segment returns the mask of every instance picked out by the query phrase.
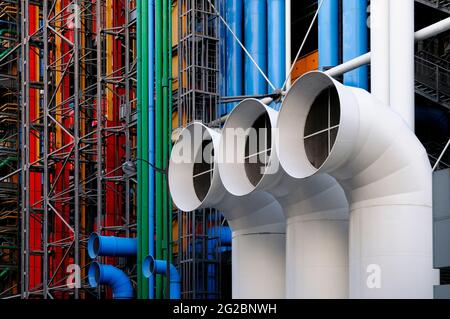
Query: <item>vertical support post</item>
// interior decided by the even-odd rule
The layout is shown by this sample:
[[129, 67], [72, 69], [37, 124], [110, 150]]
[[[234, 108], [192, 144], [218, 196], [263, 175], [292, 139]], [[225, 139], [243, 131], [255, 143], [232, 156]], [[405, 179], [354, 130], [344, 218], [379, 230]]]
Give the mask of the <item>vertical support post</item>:
[[44, 70], [43, 79], [44, 83], [43, 98], [43, 103], [44, 107], [43, 112], [44, 137], [43, 146], [43, 166], [44, 171], [43, 182], [43, 232], [42, 236], [43, 254], [43, 276], [42, 280], [43, 284], [43, 293], [44, 299], [47, 299], [49, 293], [48, 288], [48, 273], [49, 269], [48, 260], [48, 219], [49, 175], [48, 161], [49, 145], [48, 122], [49, 109], [48, 100], [49, 87], [48, 83], [49, 79], [48, 74], [49, 53], [48, 42], [48, 1], [44, 0], [43, 9], [43, 44], [44, 48], [43, 56]]
[[390, 9], [390, 102], [392, 107], [404, 120], [414, 132], [415, 110], [414, 70], [414, 0], [397, 0], [395, 1], [389, 1]]
[[390, 40], [389, 29], [389, 0], [371, 0], [370, 9], [370, 28], [371, 50], [371, 62], [370, 66], [371, 70], [371, 93], [387, 105], [389, 105], [390, 99], [390, 79], [389, 70], [390, 66], [389, 55], [389, 44]]
[[[74, 41], [74, 48], [73, 46], [74, 54], [74, 206], [74, 259], [75, 265], [80, 265], [79, 242], [79, 232], [80, 210], [80, 194], [79, 190], [80, 186], [80, 135], [79, 137], [80, 129], [80, 109], [79, 104], [80, 97], [79, 86], [80, 70], [79, 66], [80, 60], [80, 56], [79, 52], [80, 48], [80, 29], [79, 25], [80, 5], [80, 0], [75, 0], [74, 4], [75, 6]], [[79, 299], [79, 289], [77, 284], [74, 289], [74, 295], [75, 299]]]
[[291, 0], [286, 0], [285, 9], [285, 39], [286, 52], [285, 64], [286, 62], [285, 73], [287, 78], [286, 83], [286, 87], [284, 88], [288, 91], [291, 86], [291, 74], [289, 73], [292, 66], [292, 61], [291, 52], [292, 48], [291, 41], [292, 43], [291, 34]]

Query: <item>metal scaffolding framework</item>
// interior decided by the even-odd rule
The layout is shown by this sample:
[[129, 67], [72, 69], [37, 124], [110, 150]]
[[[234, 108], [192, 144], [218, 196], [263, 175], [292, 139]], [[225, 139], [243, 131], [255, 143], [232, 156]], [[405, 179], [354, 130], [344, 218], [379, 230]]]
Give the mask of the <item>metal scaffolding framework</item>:
[[[10, 278], [7, 285], [0, 292], [2, 296], [19, 296], [23, 298], [88, 298], [110, 293], [108, 288], [95, 290], [88, 288], [86, 274], [90, 261], [86, 252], [87, 237], [94, 231], [107, 235], [134, 236], [136, 225], [135, 191], [136, 187], [135, 172], [123, 168], [135, 159], [136, 131], [136, 23], [134, 15], [135, 0], [56, 0], [40, 1], [22, 0], [15, 3], [9, 0], [6, 6], [0, 1], [0, 9], [7, 14], [12, 23], [18, 21], [21, 42], [13, 37], [19, 33], [7, 32], [0, 35], [6, 50], [1, 52], [1, 82], [0, 93], [9, 95], [1, 102], [8, 101], [9, 105], [1, 105], [0, 113], [14, 111], [11, 119], [5, 119], [1, 124], [0, 173], [0, 187], [10, 187], [10, 196], [5, 203], [9, 203], [15, 195], [15, 208], [2, 205], [0, 222], [2, 251], [1, 260], [14, 260], [13, 266], [0, 268], [0, 275]], [[128, 265], [121, 258], [105, 258], [105, 262], [125, 268], [130, 274], [134, 272], [134, 265]], [[19, 228], [19, 219], [21, 229], [15, 231], [16, 237], [4, 242], [4, 226]], [[20, 153], [20, 167], [17, 159], [5, 158], [7, 147], [15, 149], [14, 154]], [[11, 259], [13, 254], [20, 236], [20, 260]], [[20, 202], [18, 183], [19, 177], [21, 182]], [[15, 211], [16, 222], [10, 224]], [[20, 264], [20, 274], [14, 271]], [[77, 274], [81, 274], [81, 281], [77, 281]], [[14, 288], [20, 283], [20, 289]]]
[[[218, 106], [219, 92], [219, 19], [208, 0], [178, 0], [178, 88], [176, 105], [178, 114], [178, 127], [184, 127], [194, 121], [201, 121], [205, 123], [211, 123], [220, 117]], [[207, 209], [190, 212], [178, 211], [178, 238], [177, 242], [178, 252], [176, 260], [179, 264], [182, 277], [182, 297], [188, 299], [221, 298], [221, 292], [221, 258], [219, 247], [215, 247], [212, 251], [207, 249], [214, 243], [218, 241], [218, 234], [211, 231], [222, 225], [223, 219], [220, 213]]]
[[19, 45], [18, 24], [18, 1], [0, 1], [0, 176], [10, 176], [0, 180], [0, 298], [17, 294], [19, 278], [19, 217], [19, 176], [11, 174], [19, 169], [19, 151], [20, 145], [19, 134], [20, 116], [18, 94], [19, 96], [18, 49]]

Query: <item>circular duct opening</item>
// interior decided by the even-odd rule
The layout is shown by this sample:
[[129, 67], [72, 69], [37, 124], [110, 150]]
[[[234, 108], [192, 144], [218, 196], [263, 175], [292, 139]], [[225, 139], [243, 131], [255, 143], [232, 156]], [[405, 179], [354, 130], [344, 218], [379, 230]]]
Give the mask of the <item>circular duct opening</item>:
[[214, 155], [213, 142], [211, 136], [205, 138], [202, 142], [202, 144], [195, 157], [196, 159], [193, 169], [193, 181], [195, 192], [199, 200], [203, 201], [208, 193], [210, 188], [214, 170]]
[[98, 256], [100, 248], [100, 236], [96, 233], [92, 233], [89, 238], [88, 243], [88, 253], [90, 258], [93, 259], [94, 259]]
[[100, 279], [100, 271], [101, 273], [100, 264], [97, 262], [93, 262], [90, 266], [88, 273], [88, 281], [91, 287], [95, 288], [98, 286]]
[[200, 123], [193, 123], [188, 126], [182, 131], [178, 140], [173, 146], [169, 166], [169, 186], [171, 195], [174, 202], [179, 209], [185, 211], [192, 211], [200, 207], [210, 191], [214, 174], [214, 146], [212, 137], [207, 127]]
[[[245, 153], [245, 170], [247, 178], [253, 186], [257, 186], [264, 175], [265, 170], [268, 164], [271, 152], [272, 139], [272, 135], [270, 118], [267, 112], [263, 112], [254, 122], [251, 127], [251, 131], [246, 138]], [[255, 135], [251, 132], [257, 133]]]
[[314, 71], [305, 74], [294, 83], [285, 97], [279, 115], [277, 124], [279, 145], [278, 152], [280, 163], [288, 174], [296, 178], [305, 178], [314, 174], [325, 164], [333, 150], [335, 144], [338, 138], [341, 119], [341, 102], [339, 94], [339, 84], [326, 74], [318, 71]]
[[223, 129], [220, 146], [219, 163], [220, 176], [225, 187], [230, 193], [236, 196], [243, 196], [249, 194], [259, 185], [267, 171], [271, 159], [272, 151], [272, 110], [260, 101], [255, 99], [246, 99], [235, 107], [228, 117]]
[[155, 270], [155, 261], [154, 257], [149, 255], [144, 259], [143, 266], [143, 273], [146, 278], [148, 278], [153, 275], [153, 274]]
[[340, 118], [339, 96], [335, 87], [331, 86], [321, 91], [317, 96], [312, 104], [306, 119], [303, 135], [305, 150], [308, 160], [315, 168], [319, 169], [328, 157], [335, 142], [339, 128]]

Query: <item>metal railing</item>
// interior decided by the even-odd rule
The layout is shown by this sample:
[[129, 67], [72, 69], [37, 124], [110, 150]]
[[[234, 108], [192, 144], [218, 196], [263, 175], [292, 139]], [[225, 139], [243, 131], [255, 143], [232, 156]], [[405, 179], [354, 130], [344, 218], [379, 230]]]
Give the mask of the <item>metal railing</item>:
[[450, 2], [447, 0], [417, 0], [415, 1], [429, 6], [443, 11], [449, 13], [450, 13]]
[[445, 105], [446, 107], [450, 107], [450, 70], [443, 67], [420, 56], [415, 56], [415, 71], [416, 91], [438, 103]]

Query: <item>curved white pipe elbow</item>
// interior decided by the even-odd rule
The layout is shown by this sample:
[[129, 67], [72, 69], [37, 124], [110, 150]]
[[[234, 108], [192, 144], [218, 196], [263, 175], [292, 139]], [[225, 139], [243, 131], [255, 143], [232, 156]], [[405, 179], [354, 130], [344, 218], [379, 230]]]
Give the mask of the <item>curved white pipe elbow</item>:
[[[286, 262], [286, 297], [291, 298], [348, 298], [348, 205], [343, 190], [331, 176], [324, 174], [301, 180], [292, 178], [280, 167], [276, 151], [277, 140], [275, 127], [278, 112], [268, 107], [261, 100], [249, 99], [240, 103], [230, 114], [222, 131], [222, 136], [219, 152], [219, 169], [225, 188], [231, 193], [237, 196], [270, 194], [275, 197], [282, 207], [287, 223]], [[258, 157], [251, 154], [261, 155], [260, 161], [250, 161]]]
[[313, 176], [319, 173], [327, 173], [335, 177], [345, 190], [350, 204], [350, 298], [432, 298], [433, 284], [432, 259], [432, 214], [431, 169], [425, 149], [403, 120], [390, 109], [364, 90], [344, 86], [322, 72], [311, 72], [298, 79], [285, 98], [278, 120], [280, 143], [278, 151], [281, 164], [290, 175], [299, 178]]
[[219, 175], [217, 160], [217, 156], [212, 156], [219, 146], [220, 140], [220, 134], [200, 123], [192, 123], [181, 132], [180, 137], [173, 147], [169, 165], [169, 186], [173, 201], [178, 208], [184, 211], [191, 211], [203, 208], [215, 208], [221, 211], [227, 220], [233, 232], [232, 237], [232, 298], [245, 299], [277, 299], [285, 297], [285, 223], [280, 206], [274, 198], [267, 194], [255, 194], [247, 196], [235, 196], [226, 191]]

